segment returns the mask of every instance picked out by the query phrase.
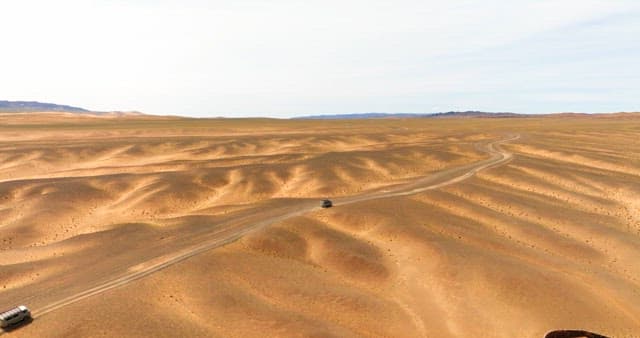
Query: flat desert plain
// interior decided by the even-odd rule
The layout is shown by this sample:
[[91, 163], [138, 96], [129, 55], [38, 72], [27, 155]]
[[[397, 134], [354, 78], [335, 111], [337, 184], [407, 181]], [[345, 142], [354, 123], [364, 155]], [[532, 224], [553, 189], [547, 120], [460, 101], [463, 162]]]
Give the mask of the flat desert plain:
[[[0, 309], [25, 304], [33, 311], [34, 321], [3, 335], [19, 337], [541, 337], [554, 330], [584, 330], [611, 337], [640, 337], [640, 116], [632, 114], [514, 118], [334, 120], [192, 119], [165, 117], [90, 117], [62, 114], [0, 115]], [[335, 207], [322, 210], [320, 200], [332, 198]]]

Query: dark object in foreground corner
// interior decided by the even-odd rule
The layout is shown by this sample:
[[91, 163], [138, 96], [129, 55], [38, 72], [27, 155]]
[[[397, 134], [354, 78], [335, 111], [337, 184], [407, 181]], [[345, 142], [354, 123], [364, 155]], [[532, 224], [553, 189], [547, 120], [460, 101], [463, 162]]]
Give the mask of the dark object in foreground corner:
[[332, 201], [328, 199], [324, 199], [322, 202], [321, 207], [324, 208], [329, 208], [333, 206]]
[[10, 331], [16, 328], [29, 323], [32, 321], [31, 313], [27, 307], [23, 305], [21, 305], [14, 308], [0, 313], [0, 328], [6, 331]]
[[553, 331], [546, 334], [544, 338], [608, 338], [608, 337], [594, 333], [586, 331], [578, 330], [559, 330], [557, 331]]

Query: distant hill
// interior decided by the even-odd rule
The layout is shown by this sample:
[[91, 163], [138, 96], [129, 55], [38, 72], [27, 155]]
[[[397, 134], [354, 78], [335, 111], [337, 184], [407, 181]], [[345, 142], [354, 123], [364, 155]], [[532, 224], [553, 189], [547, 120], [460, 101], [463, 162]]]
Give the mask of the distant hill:
[[43, 112], [50, 113], [67, 113], [87, 115], [95, 116], [110, 117], [139, 116], [146, 115], [136, 111], [113, 111], [105, 112], [93, 111], [78, 107], [48, 103], [43, 103], [35, 101], [6, 101], [0, 100], [0, 114], [12, 114], [35, 113], [39, 113]]
[[441, 117], [446, 118], [450, 117], [467, 118], [483, 117], [490, 118], [511, 118], [528, 117], [533, 116], [528, 114], [522, 114], [507, 112], [492, 112], [470, 111], [463, 112], [448, 112], [431, 114], [426, 117], [437, 118]]
[[421, 117], [425, 117], [429, 114], [403, 113], [355, 113], [353, 114], [343, 114], [321, 115], [317, 115], [297, 117], [293, 119], [359, 119], [382, 118], [404, 118]]
[[44, 103], [33, 101], [4, 101], [0, 100], [0, 113], [15, 113], [38, 112], [61, 112], [84, 113], [93, 113], [87, 109], [65, 105], [61, 105], [49, 103]]
[[431, 113], [368, 113], [346, 114], [320, 115], [297, 117], [294, 119], [364, 119], [387, 118], [469, 118], [476, 117], [499, 118], [511, 117], [515, 118], [520, 117], [529, 117], [533, 115], [504, 112], [495, 113], [475, 111], [466, 111], [464, 112], [453, 112]]

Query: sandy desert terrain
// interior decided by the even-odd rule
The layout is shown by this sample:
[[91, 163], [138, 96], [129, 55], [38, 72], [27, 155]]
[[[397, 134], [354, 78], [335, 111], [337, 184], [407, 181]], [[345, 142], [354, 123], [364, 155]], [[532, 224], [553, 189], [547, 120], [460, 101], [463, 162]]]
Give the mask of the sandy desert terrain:
[[[83, 117], [61, 114], [0, 115], [0, 309], [24, 303], [33, 310], [35, 321], [2, 337], [359, 337], [543, 337], [548, 331], [564, 329], [586, 330], [612, 337], [640, 337], [640, 114], [582, 117], [348, 120], [194, 119], [147, 117]], [[334, 199], [334, 208], [319, 209], [321, 198]]]

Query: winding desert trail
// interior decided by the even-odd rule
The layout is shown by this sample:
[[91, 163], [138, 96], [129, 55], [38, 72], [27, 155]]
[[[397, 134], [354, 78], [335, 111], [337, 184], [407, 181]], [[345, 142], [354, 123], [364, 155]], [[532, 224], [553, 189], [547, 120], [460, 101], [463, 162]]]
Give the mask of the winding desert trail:
[[[23, 304], [34, 310], [35, 322], [10, 332], [11, 337], [244, 337], [265, 336], [344, 337], [542, 337], [551, 333], [593, 332], [607, 337], [638, 337], [640, 305], [640, 156], [640, 114], [584, 117], [564, 116], [515, 119], [431, 119], [336, 121], [120, 118], [83, 120], [36, 115], [22, 120], [7, 117], [0, 125], [0, 302], [2, 308]], [[331, 197], [336, 208], [320, 209], [320, 198]]]
[[[173, 253], [154, 256], [157, 251], [157, 246], [152, 245], [148, 248], [139, 249], [140, 254], [147, 258], [143, 263], [130, 266], [123, 271], [117, 271], [102, 280], [86, 281], [81, 281], [77, 287], [91, 285], [85, 289], [77, 289], [73, 294], [65, 294], [61, 292], [49, 291], [53, 297], [47, 299], [48, 302], [33, 309], [33, 315], [36, 319], [63, 307], [87, 298], [121, 286], [144, 277], [169, 266], [201, 253], [234, 241], [246, 234], [262, 227], [319, 209], [317, 200], [304, 199], [286, 200], [286, 206], [281, 206], [261, 208], [257, 211], [251, 211], [224, 221], [213, 229], [209, 228], [200, 229], [184, 234], [178, 234], [173, 238], [166, 238], [180, 244], [181, 248]], [[507, 163], [511, 160], [512, 155], [500, 148], [500, 144], [518, 139], [521, 135], [513, 135], [504, 139], [478, 145], [479, 149], [490, 154], [491, 158], [467, 165], [442, 171], [411, 183], [391, 186], [350, 197], [339, 198], [334, 200], [334, 206], [338, 206], [359, 202], [415, 194], [429, 190], [436, 189], [466, 180], [482, 170]], [[62, 293], [63, 297], [53, 298]], [[28, 298], [23, 302], [28, 303]]]

